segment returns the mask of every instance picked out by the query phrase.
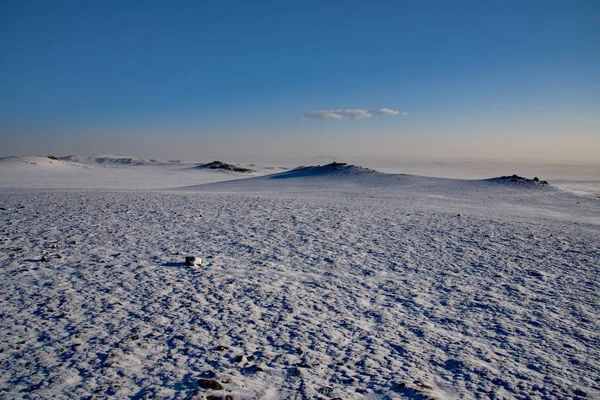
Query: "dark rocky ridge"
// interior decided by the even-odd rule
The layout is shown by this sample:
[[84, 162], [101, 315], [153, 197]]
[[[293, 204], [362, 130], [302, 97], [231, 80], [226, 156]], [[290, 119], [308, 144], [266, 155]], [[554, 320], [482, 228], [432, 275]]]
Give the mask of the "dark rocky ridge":
[[281, 179], [298, 177], [319, 176], [333, 174], [353, 175], [364, 174], [378, 174], [377, 171], [359, 166], [343, 163], [334, 162], [326, 165], [306, 166], [301, 166], [289, 171], [277, 174], [272, 176], [271, 179]]
[[220, 161], [214, 161], [209, 163], [197, 165], [195, 168], [201, 169], [224, 170], [236, 172], [247, 173], [256, 172], [252, 169], [239, 167], [234, 165], [225, 163]]
[[511, 176], [504, 176], [486, 179], [484, 181], [493, 183], [512, 184], [528, 185], [537, 186], [549, 186], [549, 183], [547, 181], [543, 181], [536, 177], [532, 179], [527, 178], [519, 176], [515, 174]]

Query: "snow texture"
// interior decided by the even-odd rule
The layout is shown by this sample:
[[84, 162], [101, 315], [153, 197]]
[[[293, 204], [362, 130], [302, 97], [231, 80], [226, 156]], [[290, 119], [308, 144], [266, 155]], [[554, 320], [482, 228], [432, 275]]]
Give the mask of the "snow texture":
[[[473, 181], [384, 174], [354, 166], [340, 164], [299, 169], [283, 173], [162, 191], [137, 190], [6, 188], [20, 176], [32, 177], [31, 169], [1, 182], [0, 199], [0, 399], [121, 398], [344, 399], [600, 398], [600, 310], [598, 271], [600, 260], [600, 200], [594, 196], [578, 195], [547, 185], [517, 185], [496, 179]], [[154, 171], [154, 187], [177, 187], [159, 166], [110, 169], [142, 178]], [[53, 188], [65, 169], [88, 170], [65, 161], [46, 160], [45, 172], [54, 167], [59, 173], [44, 175]], [[203, 258], [193, 269], [185, 265], [187, 256]], [[18, 173], [13, 161], [8, 162], [11, 174]]]

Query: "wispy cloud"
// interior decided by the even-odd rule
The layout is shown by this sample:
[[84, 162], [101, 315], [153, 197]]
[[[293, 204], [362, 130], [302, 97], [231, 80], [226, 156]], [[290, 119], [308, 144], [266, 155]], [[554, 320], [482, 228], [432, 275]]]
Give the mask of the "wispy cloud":
[[339, 120], [343, 119], [358, 120], [366, 118], [370, 118], [376, 116], [392, 116], [401, 114], [402, 115], [409, 115], [405, 112], [401, 112], [388, 108], [382, 108], [373, 110], [353, 109], [322, 110], [304, 113], [304, 118], [316, 120]]

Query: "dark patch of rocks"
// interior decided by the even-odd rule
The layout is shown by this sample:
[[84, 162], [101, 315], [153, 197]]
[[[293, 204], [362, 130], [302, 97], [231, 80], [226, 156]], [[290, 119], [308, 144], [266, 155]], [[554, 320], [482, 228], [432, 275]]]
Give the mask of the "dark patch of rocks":
[[202, 378], [197, 381], [199, 387], [205, 389], [217, 390], [221, 390], [224, 388], [223, 387], [217, 380], [203, 379]]
[[546, 186], [550, 184], [547, 181], [541, 180], [537, 177], [531, 179], [523, 177], [514, 174], [511, 176], [504, 176], [488, 179], [486, 181], [495, 183], [514, 184], [520, 184], [540, 186]]
[[239, 167], [235, 165], [229, 164], [219, 161], [214, 161], [209, 163], [197, 165], [195, 168], [201, 169], [222, 170], [231, 171], [236, 172], [247, 173], [256, 172], [252, 169]]

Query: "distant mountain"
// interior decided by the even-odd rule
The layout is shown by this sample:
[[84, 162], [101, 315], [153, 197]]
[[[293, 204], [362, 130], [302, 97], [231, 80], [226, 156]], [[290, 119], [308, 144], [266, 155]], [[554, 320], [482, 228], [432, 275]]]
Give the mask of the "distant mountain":
[[22, 166], [35, 167], [38, 169], [54, 169], [66, 167], [86, 167], [70, 160], [65, 160], [52, 156], [10, 156], [0, 158], [0, 163], [7, 166], [11, 165], [14, 166]]
[[147, 160], [130, 157], [119, 154], [115, 155], [110, 155], [94, 154], [88, 157], [85, 157], [77, 155], [70, 155], [58, 158], [61, 160], [86, 164], [116, 165], [127, 166], [156, 165], [167, 164], [153, 159]]

